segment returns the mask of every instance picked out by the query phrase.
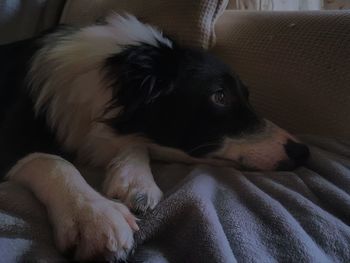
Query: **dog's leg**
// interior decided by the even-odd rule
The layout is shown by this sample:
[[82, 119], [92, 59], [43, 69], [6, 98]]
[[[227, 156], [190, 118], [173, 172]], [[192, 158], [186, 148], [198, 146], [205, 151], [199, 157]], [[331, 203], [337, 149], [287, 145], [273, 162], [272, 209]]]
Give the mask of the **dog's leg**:
[[153, 209], [162, 198], [162, 193], [154, 181], [150, 166], [150, 162], [148, 150], [147, 151], [146, 147], [139, 146], [135, 147], [131, 147], [120, 152], [110, 163], [108, 169], [106, 178], [103, 185], [103, 192], [109, 197], [118, 197], [130, 208], [134, 210], [143, 212], [149, 209]]
[[58, 248], [63, 251], [76, 247], [75, 258], [81, 260], [104, 257], [116, 257], [119, 259], [124, 259], [133, 246], [133, 230], [139, 230], [134, 217], [124, 205], [120, 203], [114, 202], [103, 197], [87, 184], [78, 171], [71, 163], [57, 156], [48, 154], [34, 153], [21, 160], [12, 168], [8, 174], [8, 178], [30, 189], [39, 200], [45, 205], [55, 232], [55, 238]]

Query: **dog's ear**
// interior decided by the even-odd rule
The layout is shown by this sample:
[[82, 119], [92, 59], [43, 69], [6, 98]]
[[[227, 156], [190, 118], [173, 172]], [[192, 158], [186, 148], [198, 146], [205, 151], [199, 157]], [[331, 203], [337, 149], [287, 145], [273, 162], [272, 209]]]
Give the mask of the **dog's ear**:
[[131, 113], [138, 109], [142, 109], [146, 105], [154, 102], [159, 97], [170, 93], [173, 89], [177, 69], [176, 56], [173, 48], [158, 42], [158, 46], [154, 46], [147, 44], [126, 47], [125, 50], [107, 60], [107, 71], [109, 80], [112, 80], [113, 96], [113, 102], [114, 106], [122, 106], [124, 113]]

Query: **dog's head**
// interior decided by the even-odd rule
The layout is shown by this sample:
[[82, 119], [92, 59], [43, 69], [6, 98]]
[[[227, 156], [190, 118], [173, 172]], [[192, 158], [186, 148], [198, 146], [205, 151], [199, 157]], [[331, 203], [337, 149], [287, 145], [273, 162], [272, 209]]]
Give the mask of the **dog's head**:
[[304, 163], [310, 154], [308, 148], [287, 132], [258, 116], [249, 103], [249, 91], [236, 74], [231, 71], [229, 67], [215, 57], [203, 51], [182, 48], [173, 43], [157, 41], [155, 45], [141, 43], [134, 45], [125, 46], [121, 52], [108, 58], [105, 67], [109, 81], [113, 90], [113, 100], [110, 106], [110, 110], [118, 107], [122, 110], [115, 116], [107, 120], [108, 124], [120, 134], [138, 134], [146, 137], [155, 143], [164, 146], [182, 150], [190, 156], [231, 160], [247, 168], [262, 170], [291, 169]]

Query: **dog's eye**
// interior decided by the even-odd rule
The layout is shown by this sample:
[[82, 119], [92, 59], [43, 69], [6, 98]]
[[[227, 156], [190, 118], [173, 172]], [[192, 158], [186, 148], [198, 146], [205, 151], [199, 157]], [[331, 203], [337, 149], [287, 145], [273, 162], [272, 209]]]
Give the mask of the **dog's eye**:
[[211, 101], [217, 105], [220, 106], [224, 107], [229, 105], [229, 101], [230, 102], [224, 90], [220, 90], [218, 91], [217, 91], [211, 95]]

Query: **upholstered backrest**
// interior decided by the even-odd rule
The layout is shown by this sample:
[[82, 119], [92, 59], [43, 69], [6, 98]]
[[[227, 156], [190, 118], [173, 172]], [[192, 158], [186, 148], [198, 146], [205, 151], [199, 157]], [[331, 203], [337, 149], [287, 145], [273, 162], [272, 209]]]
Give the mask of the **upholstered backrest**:
[[338, 11], [300, 12], [250, 12], [226, 11], [216, 24], [217, 44], [212, 51], [228, 63], [238, 72], [242, 79], [251, 89], [252, 101], [258, 111], [273, 121], [290, 130], [299, 133], [319, 134], [350, 138], [350, 13]]
[[169, 35], [175, 37], [180, 43], [195, 47], [200, 47], [207, 48], [213, 45], [215, 41], [214, 26], [216, 20], [226, 7], [228, 0], [178, 0], [174, 1], [162, 0], [120, 0], [116, 1], [112, 0], [71, 0], [67, 2], [61, 21], [63, 23], [78, 25], [84, 25], [89, 24], [94, 21], [107, 15], [113, 11], [120, 13], [127, 12], [135, 15], [145, 21], [157, 26], [163, 30]]

